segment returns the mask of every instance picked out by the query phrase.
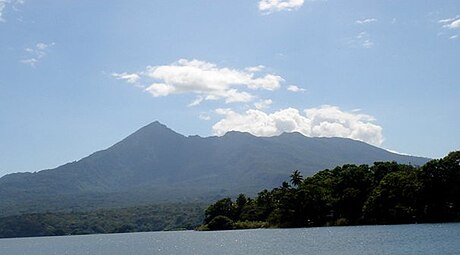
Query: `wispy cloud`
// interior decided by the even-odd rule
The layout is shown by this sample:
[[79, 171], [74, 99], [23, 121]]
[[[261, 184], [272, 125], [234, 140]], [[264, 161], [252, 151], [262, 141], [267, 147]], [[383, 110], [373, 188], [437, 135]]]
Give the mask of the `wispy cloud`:
[[373, 23], [379, 21], [375, 18], [365, 18], [367, 19], [357, 20], [354, 22], [357, 24], [364, 24]]
[[259, 1], [258, 7], [261, 12], [265, 14], [269, 14], [274, 12], [285, 11], [290, 11], [299, 9], [304, 3], [304, 0], [263, 0]]
[[373, 48], [375, 44], [370, 35], [370, 34], [364, 31], [357, 34], [357, 35], [351, 38], [347, 39], [347, 42], [351, 47], [368, 49]]
[[8, 6], [12, 6], [13, 9], [17, 10], [18, 6], [24, 4], [24, 0], [0, 0], [0, 22], [5, 22], [4, 13]]
[[356, 40], [357, 38], [359, 44], [364, 48], [372, 48], [374, 46], [374, 42], [371, 40], [370, 35], [366, 32], [361, 32], [356, 36]]
[[3, 17], [3, 13], [6, 6], [6, 1], [4, 0], [0, 0], [0, 22], [4, 22], [5, 21]]
[[201, 112], [199, 115], [199, 119], [207, 121], [211, 119], [211, 116], [208, 116], [210, 115], [204, 112]]
[[460, 28], [460, 15], [457, 15], [457, 16], [450, 18], [442, 19], [437, 22], [441, 24], [443, 28], [454, 29]]
[[36, 67], [40, 60], [44, 58], [47, 54], [49, 48], [55, 45], [55, 43], [53, 42], [46, 44], [48, 43], [39, 42], [33, 47], [24, 49], [28, 56], [25, 58], [20, 60], [21, 63], [28, 65], [32, 67]]
[[122, 73], [112, 73], [112, 76], [116, 78], [118, 80], [123, 80], [127, 82], [127, 83], [134, 84], [138, 83], [138, 82], [141, 78], [139, 74], [134, 73], [130, 73], [124, 72]]
[[174, 94], [193, 94], [197, 97], [188, 105], [190, 107], [198, 105], [202, 102], [208, 100], [218, 100], [223, 99], [225, 103], [242, 102], [249, 102], [256, 98], [251, 91], [260, 90], [265, 90], [272, 91], [278, 89], [284, 80], [281, 76], [269, 73], [263, 72], [264, 66], [249, 67], [241, 70], [224, 67], [219, 67], [215, 64], [209, 62], [193, 59], [194, 60], [181, 59], [169, 65], [148, 66], [143, 71], [132, 73], [113, 73], [111, 76], [142, 88], [155, 97], [162, 97]]
[[454, 40], [458, 38], [459, 37], [458, 32], [460, 28], [460, 15], [455, 15], [457, 16], [441, 19], [436, 22], [440, 25], [441, 30], [438, 34], [438, 36], [441, 36], [450, 40]]
[[27, 58], [29, 59], [24, 59], [20, 60], [21, 63], [29, 65], [32, 67], [36, 67], [37, 62], [38, 64], [38, 59], [34, 58]]
[[399, 152], [395, 150], [384, 148], [386, 151], [397, 154], [402, 155], [409, 156], [413, 156], [413, 155], [406, 153]]
[[[353, 37], [348, 39], [348, 43], [353, 47], [369, 49], [374, 47], [375, 44], [370, 35], [367, 31], [362, 31]], [[355, 23], [358, 26], [362, 27], [362, 25], [365, 25], [377, 22], [378, 21], [376, 18], [370, 17], [369, 18], [359, 19], [361, 20], [356, 20]]]

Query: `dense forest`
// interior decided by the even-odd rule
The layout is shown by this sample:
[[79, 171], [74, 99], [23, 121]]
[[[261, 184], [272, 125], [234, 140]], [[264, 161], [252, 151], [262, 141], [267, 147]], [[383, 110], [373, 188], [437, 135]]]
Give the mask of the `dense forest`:
[[442, 159], [432, 160], [419, 167], [391, 162], [376, 162], [372, 166], [364, 165], [346, 165], [321, 171], [311, 177], [303, 178], [299, 171], [294, 171], [291, 176], [290, 183], [284, 181], [281, 186], [270, 190], [263, 190], [254, 198], [250, 198], [241, 193], [234, 202], [231, 198], [224, 198], [211, 205], [206, 209], [204, 223], [199, 229], [204, 230], [214, 230], [267, 227], [299, 227], [341, 225], [418, 223], [460, 221], [460, 151], [452, 152]]
[[25, 214], [0, 218], [0, 238], [14, 237], [49, 236], [112, 233], [139, 232], [170, 230], [180, 230], [193, 229], [203, 221], [203, 212], [206, 206], [202, 204], [164, 204], [162, 205], [140, 206], [135, 207], [111, 209], [103, 209], [86, 212], [64, 212]]

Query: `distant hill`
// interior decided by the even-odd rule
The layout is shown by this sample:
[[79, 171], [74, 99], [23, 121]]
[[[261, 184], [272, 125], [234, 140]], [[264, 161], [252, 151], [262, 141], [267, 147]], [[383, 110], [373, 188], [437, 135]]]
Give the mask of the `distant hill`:
[[0, 179], [0, 215], [61, 209], [80, 210], [157, 202], [173, 202], [208, 201], [225, 196], [241, 193], [252, 194], [266, 188], [271, 188], [286, 180], [292, 171], [298, 169], [306, 176], [311, 175], [321, 170], [345, 164], [370, 164], [377, 161], [393, 161], [415, 165], [422, 165], [430, 159], [396, 154], [360, 141], [344, 138], [316, 138], [306, 137], [299, 133], [286, 133], [273, 137], [257, 137], [247, 133], [231, 131], [221, 137], [184, 136], [175, 132], [159, 122], [152, 122], [106, 150], [99, 151], [81, 160], [63, 165], [54, 169], [45, 170], [34, 173], [17, 173], [4, 176]]

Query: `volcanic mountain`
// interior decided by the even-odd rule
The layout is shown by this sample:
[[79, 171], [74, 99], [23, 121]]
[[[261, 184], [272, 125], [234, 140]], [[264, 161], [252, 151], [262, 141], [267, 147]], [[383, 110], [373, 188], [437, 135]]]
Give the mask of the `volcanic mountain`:
[[396, 154], [360, 141], [344, 138], [330, 138], [306, 137], [299, 133], [286, 133], [272, 137], [257, 137], [248, 133], [232, 131], [220, 137], [185, 136], [175, 132], [159, 122], [153, 122], [137, 131], [111, 147], [94, 153], [80, 160], [51, 169], [30, 173], [15, 173], [0, 177], [0, 214], [12, 214], [21, 211], [44, 211], [52, 209], [83, 209], [145, 203], [193, 201], [208, 201], [224, 196], [231, 196], [239, 193], [254, 194], [262, 189], [275, 187], [288, 178], [294, 170], [300, 170], [304, 176], [309, 176], [321, 170], [345, 164], [371, 164], [377, 161], [393, 161], [415, 165], [421, 165], [429, 160], [425, 158]]

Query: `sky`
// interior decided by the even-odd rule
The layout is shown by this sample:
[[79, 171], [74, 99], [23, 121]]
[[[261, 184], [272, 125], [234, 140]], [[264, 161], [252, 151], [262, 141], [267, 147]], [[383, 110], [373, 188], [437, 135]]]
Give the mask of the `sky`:
[[0, 176], [8, 173], [48, 169], [82, 158], [96, 151], [109, 147], [143, 126], [157, 120], [183, 135], [219, 136], [230, 130], [248, 132], [257, 136], [272, 136], [287, 132], [297, 132], [314, 137], [346, 137], [366, 142], [391, 151], [433, 158], [444, 157], [448, 152], [460, 149], [460, 68], [460, 1], [284, 0], [238, 0], [156, 1], [152, 0], [110, 1], [0, 0]]

